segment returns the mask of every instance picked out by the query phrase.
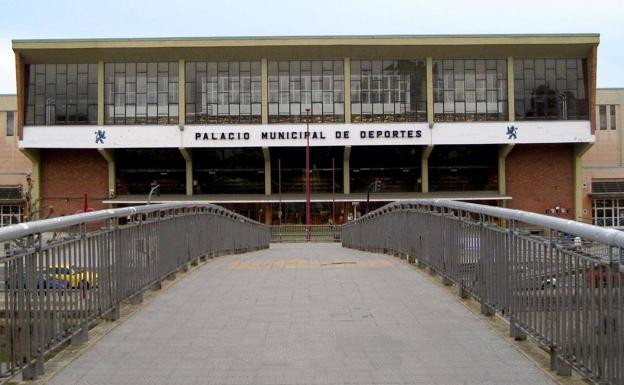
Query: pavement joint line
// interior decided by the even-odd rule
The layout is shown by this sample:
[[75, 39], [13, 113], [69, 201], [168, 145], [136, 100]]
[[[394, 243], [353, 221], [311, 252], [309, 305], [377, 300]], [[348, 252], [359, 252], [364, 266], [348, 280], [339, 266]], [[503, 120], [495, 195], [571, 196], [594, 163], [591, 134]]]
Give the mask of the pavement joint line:
[[[8, 384], [33, 385], [43, 385], [47, 384], [60, 372], [68, 366], [74, 361], [93, 347], [102, 339], [137, 313], [156, 299], [161, 293], [180, 282], [186, 277], [196, 272], [203, 266], [218, 258], [207, 258], [203, 261], [200, 261], [198, 265], [191, 266], [187, 272], [176, 270], [178, 275], [174, 281], [162, 279], [162, 288], [158, 290], [149, 290], [149, 287], [145, 289], [143, 302], [139, 304], [131, 304], [128, 299], [122, 301], [120, 308], [120, 318], [114, 321], [107, 321], [103, 319], [99, 319], [94, 327], [89, 330], [89, 339], [85, 344], [78, 346], [72, 346], [68, 344], [58, 349], [56, 354], [50, 359], [45, 361], [44, 365], [45, 369], [44, 375], [35, 380], [27, 381], [19, 381], [9, 380]], [[236, 255], [235, 253], [231, 253], [218, 256], [221, 257]], [[20, 378], [21, 373], [13, 378]]]
[[581, 376], [573, 369], [571, 377], [559, 376], [550, 369], [550, 358], [547, 352], [543, 349], [528, 335], [526, 341], [516, 341], [508, 335], [509, 329], [509, 321], [497, 312], [494, 317], [487, 317], [481, 314], [480, 309], [480, 303], [470, 296], [465, 299], [460, 298], [455, 292], [458, 286], [455, 284], [448, 286], [443, 284], [442, 279], [439, 275], [431, 275], [420, 269], [415, 265], [406, 261], [404, 262], [436, 285], [444, 289], [445, 292], [454, 298], [470, 312], [484, 323], [491, 331], [510, 345], [517, 351], [530, 361], [533, 365], [552, 380], [559, 385], [586, 385], [592, 383]]

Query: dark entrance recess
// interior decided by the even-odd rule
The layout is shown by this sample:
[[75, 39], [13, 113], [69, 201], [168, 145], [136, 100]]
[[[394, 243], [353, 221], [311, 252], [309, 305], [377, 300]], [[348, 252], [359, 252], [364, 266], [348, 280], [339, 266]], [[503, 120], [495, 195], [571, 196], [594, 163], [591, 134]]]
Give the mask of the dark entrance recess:
[[264, 161], [262, 149], [258, 148], [199, 149], [193, 149], [193, 162], [194, 194], [264, 194]]
[[[305, 193], [305, 147], [287, 147], [283, 148], [270, 148], [271, 162], [271, 168], [272, 192], [274, 195], [279, 193], [280, 187], [280, 174], [279, 170], [281, 167], [281, 193]], [[343, 156], [344, 152], [343, 147], [310, 147], [310, 166], [311, 172], [310, 179], [311, 193], [332, 193], [332, 171], [335, 184], [334, 187], [336, 193], [343, 193]], [[332, 158], [334, 161], [334, 166], [332, 169]]]
[[370, 184], [377, 180], [381, 180], [381, 192], [421, 192], [421, 148], [417, 146], [354, 146], [351, 150], [350, 168], [351, 172], [351, 192], [356, 193], [366, 192]]
[[498, 146], [494, 145], [439, 145], [434, 147], [429, 159], [429, 177], [430, 191], [434, 192], [441, 191], [496, 191], [498, 187]]
[[137, 194], [146, 195], [150, 192], [151, 182], [160, 184], [160, 194], [186, 194], [185, 161], [178, 149], [117, 149], [115, 153], [116, 175], [116, 186], [118, 195]]

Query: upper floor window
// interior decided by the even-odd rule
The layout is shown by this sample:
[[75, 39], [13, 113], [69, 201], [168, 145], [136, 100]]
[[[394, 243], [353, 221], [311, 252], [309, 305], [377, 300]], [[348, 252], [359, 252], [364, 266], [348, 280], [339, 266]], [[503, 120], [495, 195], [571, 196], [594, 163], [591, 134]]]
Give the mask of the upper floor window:
[[104, 101], [105, 107], [105, 124], [177, 124], [179, 120], [178, 111], [178, 70], [179, 66], [177, 62], [151, 62], [147, 63], [105, 63]]
[[515, 59], [514, 65], [515, 116], [517, 120], [588, 120], [588, 101], [586, 80], [587, 76], [587, 59]]
[[607, 106], [605, 105], [599, 105], [599, 126], [600, 130], [607, 130]]
[[13, 111], [8, 111], [6, 114], [7, 118], [6, 125], [6, 135], [9, 136], [13, 136], [14, 134], [15, 127], [14, 116], [15, 116]]
[[97, 124], [97, 64], [29, 64], [26, 69], [25, 125], [51, 125], [74, 124]]
[[186, 78], [186, 123], [192, 124], [231, 123], [261, 123], [261, 65], [259, 61], [244, 61], [214, 62], [187, 62], [185, 74]]
[[414, 122], [427, 120], [426, 83], [426, 65], [424, 60], [351, 60], [351, 104], [352, 122]]
[[442, 122], [463, 121], [496, 121], [507, 120], [508, 110], [507, 71], [507, 61], [503, 59], [445, 59], [433, 61], [434, 113], [434, 121]]
[[293, 60], [289, 61], [268, 61], [268, 84], [269, 90], [268, 111], [270, 123], [292, 123], [305, 122], [306, 109], [310, 109], [311, 118], [312, 122], [344, 122], [344, 64], [342, 60]]
[[616, 130], [617, 126], [616, 111], [616, 106], [614, 105], [610, 105], [609, 111], [610, 117], [610, 129], [612, 130]]

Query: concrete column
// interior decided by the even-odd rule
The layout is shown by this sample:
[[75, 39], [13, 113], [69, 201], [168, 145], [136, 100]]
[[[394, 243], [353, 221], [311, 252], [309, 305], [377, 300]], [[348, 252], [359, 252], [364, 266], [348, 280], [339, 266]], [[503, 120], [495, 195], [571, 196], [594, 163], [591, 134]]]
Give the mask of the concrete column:
[[[41, 214], [43, 214], [43, 209], [41, 206], [41, 158], [39, 149], [30, 149], [20, 148], [20, 150], [32, 163], [32, 169], [31, 180], [32, 186], [30, 207], [29, 209], [33, 211], [31, 218], [32, 220], [41, 219]], [[28, 213], [29, 216], [31, 213]]]
[[265, 195], [271, 195], [272, 186], [271, 185], [271, 164], [270, 151], [268, 147], [264, 147], [262, 148], [264, 159], [264, 163], [265, 185]]
[[351, 96], [350, 79], [351, 75], [350, 68], [350, 58], [344, 58], [344, 101], [345, 123], [351, 123]]
[[421, 193], [429, 193], [429, 182], [428, 163], [428, 159], [434, 147], [433, 145], [428, 145], [423, 148], [421, 155]]
[[514, 93], [515, 95], [514, 86], [514, 64], [513, 57], [509, 56], [507, 59], [507, 77], [508, 99], [508, 120], [513, 122], [515, 119], [515, 102]]
[[106, 160], [108, 168], [108, 195], [111, 199], [116, 196], [116, 170], [114, 154], [114, 150], [109, 149], [99, 148], [98, 151], [102, 157]]
[[268, 124], [268, 62], [267, 58], [261, 58], [261, 114], [262, 124]]
[[350, 160], [351, 146], [345, 146], [344, 150], [343, 161], [343, 193], [346, 195], [350, 194]]
[[25, 70], [23, 60], [21, 55], [16, 52], [15, 55], [17, 96], [17, 108], [16, 125], [17, 133], [19, 140], [23, 140], [23, 129], [25, 121]]
[[597, 72], [597, 45], [593, 45], [587, 59], [588, 69], [588, 78], [587, 80], [588, 94], [589, 116], [592, 132], [594, 135], [596, 128], [596, 120], [597, 115], [596, 100]]
[[434, 122], [433, 105], [434, 105], [433, 98], [433, 62], [432, 57], [426, 57], [426, 71], [427, 77], [426, 81], [427, 99], [427, 120], [431, 128]]
[[272, 225], [272, 207], [270, 203], [264, 203], [266, 204], [262, 204], [263, 212], [264, 215], [262, 219], [265, 225]]
[[180, 151], [185, 160], [186, 164], [186, 196], [193, 196], [193, 173], [192, 154], [191, 149], [183, 148], [179, 148]]
[[512, 150], [515, 144], [507, 144], [505, 145], [500, 145], [498, 153], [498, 191], [500, 195], [506, 195], [506, 159], [509, 154]]
[[97, 76], [98, 81], [97, 92], [97, 122], [99, 126], [103, 126], [105, 121], [104, 99], [105, 81], [105, 70], [104, 61], [98, 61]]
[[[179, 108], [178, 106], [179, 114], [179, 124], [184, 126], [185, 122], [185, 64], [185, 60], [180, 58], [179, 63], [179, 81], [178, 79], [179, 85]], [[188, 192], [188, 185], [187, 188], [187, 195], [189, 195]]]
[[583, 190], [582, 186], [583, 180], [583, 175], [582, 158], [585, 153], [592, 147], [593, 143], [579, 143], [574, 145], [574, 183], [575, 221], [582, 221], [583, 217]]

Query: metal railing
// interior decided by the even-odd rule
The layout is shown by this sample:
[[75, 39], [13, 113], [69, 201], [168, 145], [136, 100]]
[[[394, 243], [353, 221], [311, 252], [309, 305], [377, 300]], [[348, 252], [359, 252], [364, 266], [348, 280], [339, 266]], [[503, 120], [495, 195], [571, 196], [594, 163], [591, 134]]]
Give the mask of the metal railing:
[[519, 340], [529, 336], [550, 352], [552, 369], [561, 375], [569, 375], [572, 368], [595, 383], [624, 385], [624, 232], [533, 213], [454, 201], [434, 200], [416, 200], [392, 203], [343, 226], [342, 243], [346, 247], [401, 255], [422, 268], [429, 267], [431, 273], [442, 275], [444, 284], [456, 284], [462, 297], [471, 296], [481, 302], [481, 310], [486, 316], [498, 312], [510, 321], [510, 335]]
[[[306, 225], [275, 225], [271, 227], [271, 242], [275, 243], [284, 242], [306, 242]], [[311, 242], [340, 242], [341, 238], [341, 225], [311, 225]]]
[[266, 226], [214, 205], [162, 204], [100, 211], [15, 225], [0, 230], [0, 270], [3, 293], [0, 297], [2, 317], [0, 328], [0, 376], [7, 380], [21, 371], [24, 379], [34, 379], [43, 373], [44, 355], [70, 341], [74, 344], [82, 343], [88, 336], [89, 325], [100, 318], [117, 319], [121, 302], [128, 299], [141, 301], [146, 288], [160, 288], [163, 279], [174, 277], [178, 270], [187, 270], [189, 263], [195, 264], [201, 259], [222, 254], [243, 252], [269, 247], [270, 233]]

